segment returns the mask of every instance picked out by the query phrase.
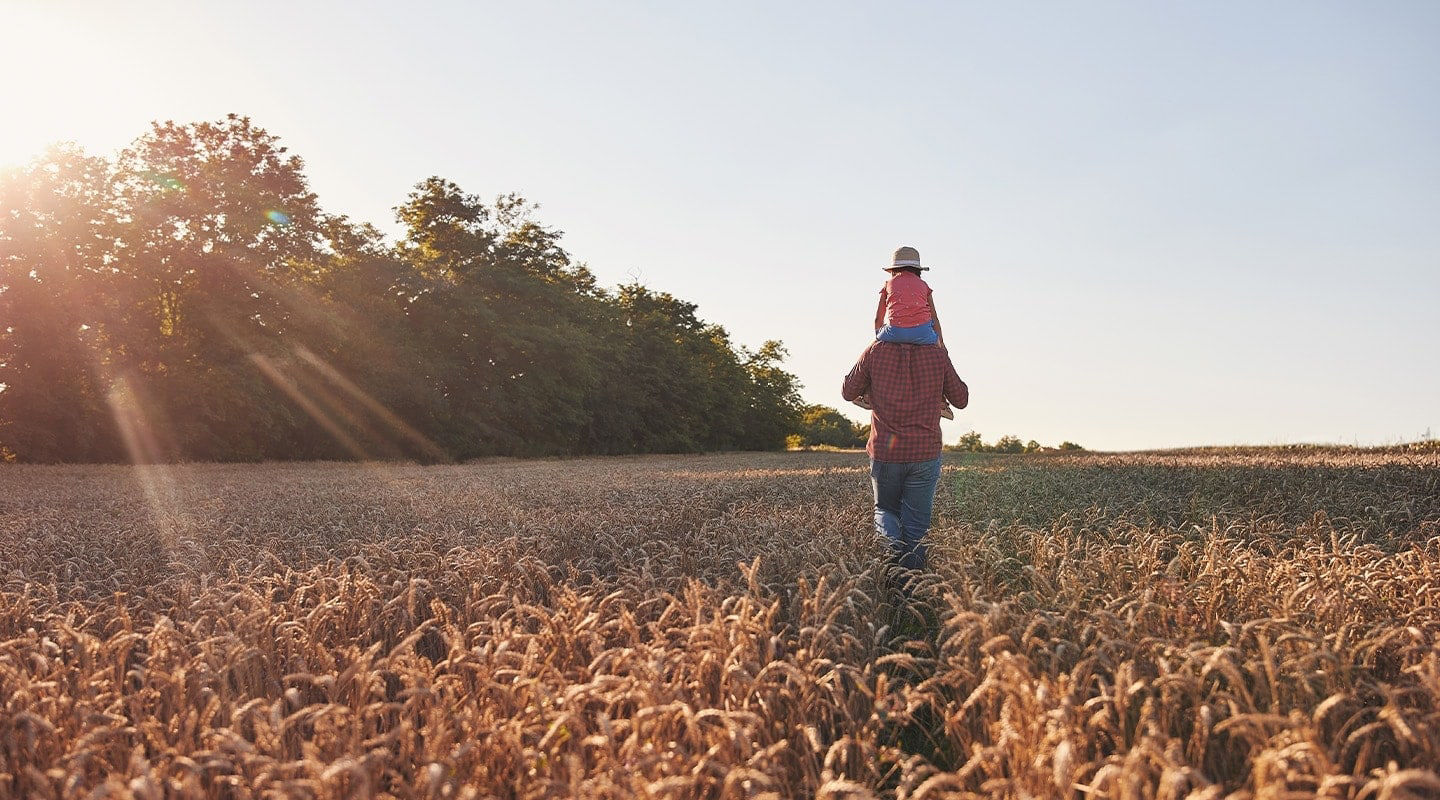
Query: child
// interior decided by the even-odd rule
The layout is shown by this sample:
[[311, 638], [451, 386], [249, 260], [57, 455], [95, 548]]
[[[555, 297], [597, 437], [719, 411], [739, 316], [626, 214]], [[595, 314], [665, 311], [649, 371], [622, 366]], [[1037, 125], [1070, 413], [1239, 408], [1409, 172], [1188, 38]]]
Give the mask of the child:
[[929, 268], [920, 265], [918, 251], [912, 247], [902, 247], [895, 251], [892, 266], [885, 268], [892, 276], [881, 289], [875, 320], [876, 338], [881, 341], [900, 343], [944, 346], [938, 319], [936, 314], [931, 290], [921, 276], [921, 272]]
[[[906, 344], [944, 346], [931, 290], [921, 276], [921, 272], [929, 268], [921, 266], [917, 249], [905, 245], [895, 251], [891, 266], [884, 269], [892, 275], [881, 289], [875, 320], [876, 340]], [[953, 411], [942, 401], [941, 417], [954, 419]], [[854, 401], [863, 408], [871, 408], [867, 398], [862, 396]]]

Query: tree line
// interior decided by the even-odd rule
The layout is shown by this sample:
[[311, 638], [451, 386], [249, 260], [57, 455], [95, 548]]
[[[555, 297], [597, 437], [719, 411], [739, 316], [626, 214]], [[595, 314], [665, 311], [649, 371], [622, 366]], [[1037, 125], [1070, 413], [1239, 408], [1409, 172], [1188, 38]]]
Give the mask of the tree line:
[[113, 159], [91, 156], [72, 146], [57, 146], [31, 164], [0, 173], [0, 458], [37, 462], [397, 458], [439, 461], [491, 455], [602, 454], [781, 448], [798, 422], [797, 378], [780, 366], [786, 351], [773, 340], [753, 350], [737, 345], [722, 327], [699, 318], [696, 305], [633, 282], [609, 290], [561, 246], [561, 233], [536, 221], [533, 206], [514, 194], [486, 202], [438, 176], [420, 182], [395, 211], [404, 233], [391, 242], [374, 227], [323, 211], [305, 176], [303, 161], [247, 118], [234, 115], [212, 123], [158, 124]]
[[1074, 442], [1064, 441], [1054, 448], [1045, 447], [1033, 439], [1025, 442], [1015, 435], [1004, 435], [992, 443], [984, 443], [981, 434], [973, 430], [961, 435], [956, 445], [948, 446], [947, 450], [962, 452], [974, 452], [1014, 454], [1053, 451], [1082, 451], [1086, 449]]
[[[803, 406], [795, 432], [787, 436], [787, 446], [793, 449], [806, 448], [865, 448], [870, 432], [870, 426], [857, 424], [833, 407], [816, 404]], [[1083, 447], [1067, 440], [1054, 448], [1045, 447], [1035, 440], [1023, 441], [1015, 435], [1005, 435], [990, 443], [984, 442], [980, 433], [970, 431], [961, 435], [956, 444], [944, 446], [946, 451], [1020, 454], [1051, 451], [1083, 451]]]

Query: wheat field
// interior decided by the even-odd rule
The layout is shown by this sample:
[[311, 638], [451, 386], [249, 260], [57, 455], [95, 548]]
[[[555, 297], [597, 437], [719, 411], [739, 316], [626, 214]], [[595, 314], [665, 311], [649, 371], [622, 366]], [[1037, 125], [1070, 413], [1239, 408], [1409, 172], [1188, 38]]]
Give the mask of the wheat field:
[[1167, 798], [1440, 798], [1440, 449], [1280, 449], [1065, 456], [948, 456], [930, 536], [932, 568], [907, 597], [895, 589], [872, 531], [864, 455], [793, 453], [500, 462], [447, 466], [303, 464], [0, 468], [0, 798], [180, 797], [653, 798]]

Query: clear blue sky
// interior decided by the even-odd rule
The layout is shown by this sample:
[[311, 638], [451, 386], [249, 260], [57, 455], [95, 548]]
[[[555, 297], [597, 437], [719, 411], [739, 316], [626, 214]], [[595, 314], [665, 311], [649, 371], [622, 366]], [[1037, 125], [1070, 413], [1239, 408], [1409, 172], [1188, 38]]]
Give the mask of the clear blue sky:
[[919, 247], [960, 375], [972, 386], [973, 406], [944, 427], [947, 442], [969, 429], [1107, 449], [1296, 441], [1387, 442], [1440, 431], [1440, 2], [665, 3], [87, 2], [0, 0], [0, 163], [28, 160], [52, 140], [73, 139], [95, 153], [112, 154], [157, 119], [196, 121], [246, 113], [304, 157], [323, 206], [394, 230], [389, 213], [415, 181], [437, 173], [484, 197], [515, 190], [542, 205], [541, 219], [566, 233], [566, 246], [609, 285], [633, 278], [696, 303], [744, 344], [783, 339], [808, 399], [864, 415], [838, 398], [839, 381], [868, 340], [882, 267], [899, 244]]

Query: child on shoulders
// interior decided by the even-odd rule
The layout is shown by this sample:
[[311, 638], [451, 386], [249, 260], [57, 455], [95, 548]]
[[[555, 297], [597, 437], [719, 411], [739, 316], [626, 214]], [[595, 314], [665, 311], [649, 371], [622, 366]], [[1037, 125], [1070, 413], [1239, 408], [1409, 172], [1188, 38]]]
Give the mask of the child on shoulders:
[[[882, 287], [874, 323], [877, 340], [886, 342], [944, 347], [939, 321], [935, 308], [931, 289], [921, 276], [921, 272], [929, 268], [921, 265], [917, 248], [904, 246], [895, 251], [891, 266], [884, 268], [891, 276]], [[954, 412], [942, 401], [940, 416], [950, 419], [954, 418]], [[866, 396], [855, 399], [856, 404], [867, 409], [871, 407]]]
[[909, 344], [944, 346], [939, 323], [935, 310], [932, 291], [920, 274], [929, 268], [921, 266], [917, 249], [910, 247], [901, 247], [895, 253], [892, 266], [885, 268], [891, 275], [880, 291], [880, 298], [875, 319], [876, 338], [881, 341]]

